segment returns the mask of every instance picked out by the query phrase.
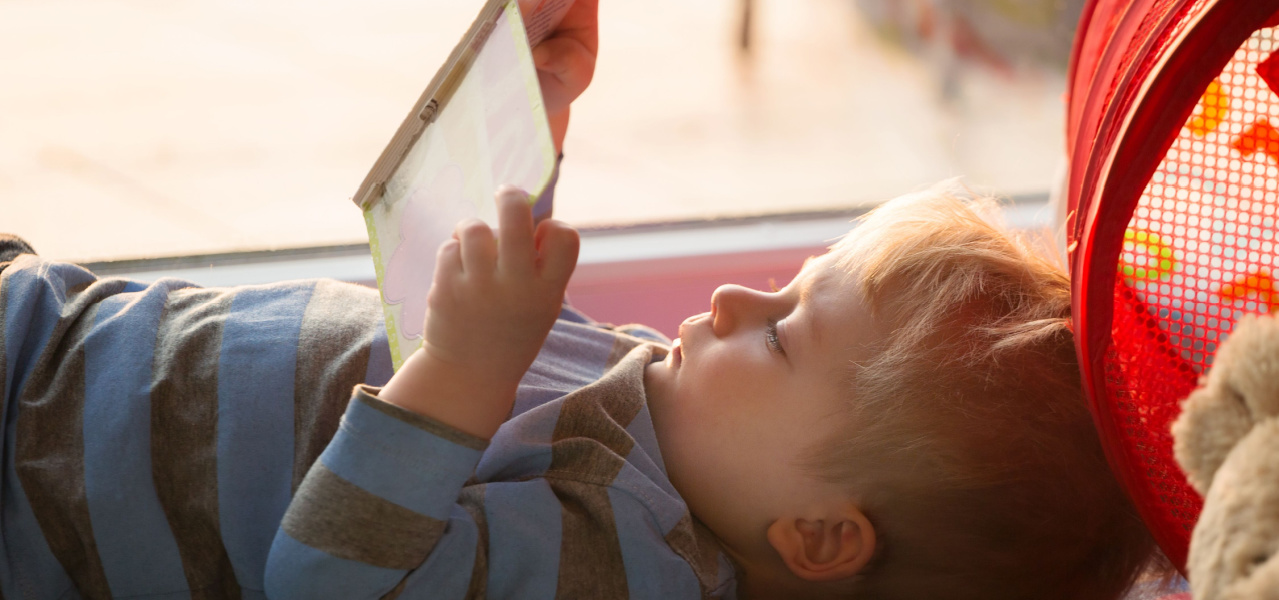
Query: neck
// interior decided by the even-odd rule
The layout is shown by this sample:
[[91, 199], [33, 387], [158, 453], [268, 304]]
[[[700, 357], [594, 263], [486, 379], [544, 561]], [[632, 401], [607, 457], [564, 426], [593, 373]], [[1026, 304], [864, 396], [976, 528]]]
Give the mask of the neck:
[[779, 577], [770, 577], [760, 573], [746, 573], [740, 570], [737, 591], [739, 600], [756, 600], [784, 598], [793, 599], [813, 598], [813, 590], [804, 586], [799, 585], [793, 578]]
[[737, 580], [737, 596], [740, 600], [786, 598], [805, 598], [796, 588], [794, 578], [780, 561], [772, 547], [765, 544], [750, 548], [739, 548], [729, 544], [727, 540], [720, 538], [720, 542], [725, 554], [733, 564]]

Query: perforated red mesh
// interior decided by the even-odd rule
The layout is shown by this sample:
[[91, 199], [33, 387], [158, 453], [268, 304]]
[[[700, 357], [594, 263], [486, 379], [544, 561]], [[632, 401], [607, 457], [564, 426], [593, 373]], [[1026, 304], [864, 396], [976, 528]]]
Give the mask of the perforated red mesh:
[[1243, 45], [1208, 88], [1146, 186], [1125, 233], [1115, 290], [1110, 349], [1105, 358], [1106, 393], [1120, 426], [1118, 434], [1129, 468], [1136, 471], [1134, 495], [1139, 503], [1154, 503], [1156, 510], [1145, 513], [1157, 535], [1175, 536], [1174, 545], [1184, 549], [1202, 504], [1197, 494], [1189, 487], [1172, 458], [1169, 425], [1179, 412], [1179, 401], [1190, 392], [1241, 314], [1274, 312], [1279, 305], [1275, 279], [1276, 212], [1279, 207], [1279, 94], [1279, 53], [1275, 53], [1276, 29], [1257, 30]]

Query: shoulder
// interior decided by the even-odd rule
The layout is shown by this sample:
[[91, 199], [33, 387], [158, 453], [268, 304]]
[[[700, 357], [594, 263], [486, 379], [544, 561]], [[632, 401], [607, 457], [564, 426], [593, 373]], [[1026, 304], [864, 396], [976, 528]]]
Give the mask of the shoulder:
[[109, 352], [111, 343], [127, 344], [142, 338], [159, 350], [175, 350], [212, 336], [224, 342], [249, 341], [273, 343], [284, 337], [325, 342], [372, 338], [381, 324], [381, 311], [377, 291], [361, 286], [329, 280], [288, 281], [264, 285], [206, 289], [188, 281], [165, 277], [152, 282], [115, 278], [100, 278], [81, 266], [26, 254], [16, 257], [0, 274], [0, 336], [9, 361], [25, 364], [21, 356], [40, 354], [40, 348], [65, 343], [67, 335], [86, 339], [97, 331], [95, 349]]

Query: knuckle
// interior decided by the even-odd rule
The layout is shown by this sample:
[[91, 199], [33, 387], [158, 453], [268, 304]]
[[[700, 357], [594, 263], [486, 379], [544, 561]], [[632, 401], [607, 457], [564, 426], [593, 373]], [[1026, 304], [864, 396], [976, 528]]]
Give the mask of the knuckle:
[[437, 257], [447, 257], [459, 251], [460, 245], [458, 241], [454, 239], [450, 239], [440, 245], [437, 251]]
[[549, 240], [556, 251], [566, 254], [571, 254], [580, 244], [580, 235], [575, 229], [567, 227], [563, 227], [553, 230]]
[[481, 238], [491, 234], [491, 230], [486, 223], [477, 219], [469, 219], [457, 225], [460, 236], [466, 238]]
[[432, 286], [427, 295], [427, 304], [428, 310], [432, 312], [441, 311], [451, 312], [454, 308], [454, 304], [451, 293], [447, 290], [441, 289], [441, 286]]

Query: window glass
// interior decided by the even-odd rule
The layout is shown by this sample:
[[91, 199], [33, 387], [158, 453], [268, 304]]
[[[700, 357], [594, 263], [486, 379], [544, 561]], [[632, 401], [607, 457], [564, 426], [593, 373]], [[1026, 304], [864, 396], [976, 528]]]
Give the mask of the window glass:
[[[345, 244], [366, 240], [362, 218], [349, 199], [419, 94], [481, 6], [481, 0], [249, 1], [225, 0], [8, 0], [0, 4], [0, 227], [28, 238], [47, 257], [87, 261]], [[600, 0], [602, 48], [593, 85], [574, 107], [555, 216], [585, 226], [853, 208], [961, 174], [972, 185], [1010, 196], [1047, 192], [1061, 161], [1064, 64], [1078, 3], [863, 0]]]

